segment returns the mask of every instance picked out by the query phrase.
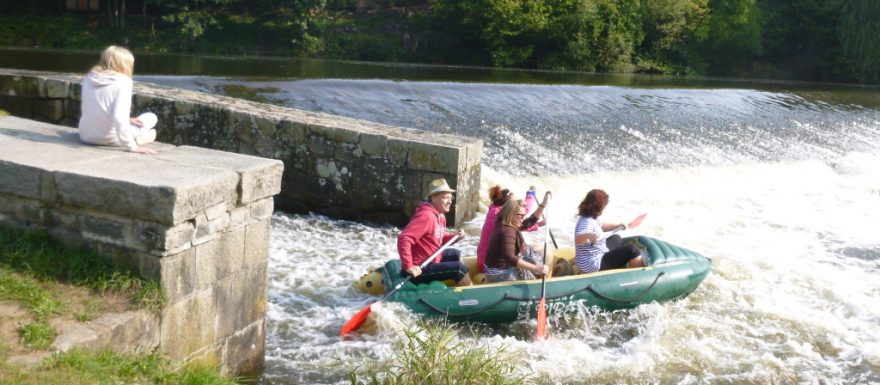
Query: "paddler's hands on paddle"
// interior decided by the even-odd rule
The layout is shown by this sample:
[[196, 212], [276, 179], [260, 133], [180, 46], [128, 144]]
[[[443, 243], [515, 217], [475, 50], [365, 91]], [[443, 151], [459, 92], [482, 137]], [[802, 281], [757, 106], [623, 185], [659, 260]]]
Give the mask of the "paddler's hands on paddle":
[[457, 229], [456, 231], [451, 234], [453, 234], [457, 236], [459, 238], [455, 241], [457, 242], [461, 240], [465, 237], [465, 234], [463, 230], [461, 229]]
[[413, 266], [405, 270], [406, 272], [414, 278], [418, 276], [422, 273], [422, 269], [418, 266]]
[[531, 272], [537, 276], [546, 274], [550, 271], [548, 266], [545, 265], [535, 264], [532, 269], [530, 269]]

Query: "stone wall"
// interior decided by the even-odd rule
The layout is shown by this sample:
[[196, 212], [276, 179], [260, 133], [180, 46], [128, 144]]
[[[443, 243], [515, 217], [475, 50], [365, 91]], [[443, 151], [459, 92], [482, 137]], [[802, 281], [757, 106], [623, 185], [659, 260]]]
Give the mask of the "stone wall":
[[[84, 247], [110, 259], [117, 265], [130, 267], [145, 277], [159, 280], [169, 303], [151, 325], [140, 317], [136, 327], [151, 335], [138, 340], [176, 359], [186, 360], [199, 359], [219, 363], [226, 373], [250, 372], [261, 367], [264, 359], [269, 234], [274, 195], [280, 191], [283, 165], [280, 161], [189, 146], [176, 146], [159, 143], [149, 145], [159, 153], [148, 157], [117, 148], [87, 146], [80, 143], [75, 129], [8, 116], [0, 118], [0, 224], [28, 228], [42, 228], [71, 246]], [[71, 88], [61, 81], [47, 81], [49, 87]], [[66, 111], [67, 100], [59, 98], [58, 111]]]
[[[151, 110], [159, 116], [159, 140], [178, 145], [192, 145], [282, 160], [285, 165], [281, 193], [275, 202], [279, 208], [294, 212], [315, 212], [331, 216], [360, 220], [373, 220], [402, 225], [407, 221], [429, 181], [443, 176], [458, 192], [448, 223], [457, 224], [472, 217], [478, 208], [482, 141], [478, 140], [378, 124], [370, 122], [142, 83], [136, 83], [132, 114]], [[79, 116], [80, 76], [0, 69], [0, 107], [17, 116], [75, 127]]]

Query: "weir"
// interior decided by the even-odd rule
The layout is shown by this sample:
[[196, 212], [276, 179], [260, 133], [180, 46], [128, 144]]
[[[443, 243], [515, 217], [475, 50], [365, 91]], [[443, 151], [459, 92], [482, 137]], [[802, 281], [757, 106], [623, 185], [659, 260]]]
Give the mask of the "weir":
[[[457, 190], [456, 200], [448, 217], [448, 224], [459, 224], [472, 218], [478, 208], [480, 172], [483, 142], [477, 139], [391, 126], [355, 119], [294, 109], [204, 93], [135, 82], [132, 114], [151, 110], [159, 116], [158, 140], [177, 145], [189, 145], [281, 160], [285, 165], [281, 192], [276, 199], [277, 208], [291, 212], [313, 212], [337, 218], [383, 222], [404, 225], [422, 196], [424, 187], [433, 179], [444, 178]], [[75, 127], [79, 117], [80, 76], [0, 68], [0, 107], [19, 117]]]

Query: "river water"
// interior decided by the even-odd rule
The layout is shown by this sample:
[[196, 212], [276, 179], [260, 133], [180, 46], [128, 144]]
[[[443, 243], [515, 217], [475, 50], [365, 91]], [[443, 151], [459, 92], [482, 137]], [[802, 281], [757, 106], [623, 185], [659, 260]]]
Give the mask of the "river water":
[[[517, 366], [537, 384], [637, 383], [658, 384], [880, 384], [880, 239], [876, 225], [880, 220], [880, 95], [877, 90], [844, 86], [628, 76], [604, 76], [476, 69], [384, 66], [350, 63], [255, 61], [264, 72], [241, 73], [241, 61], [220, 59], [193, 72], [152, 69], [140, 59], [136, 80], [229, 95], [432, 131], [480, 137], [485, 141], [481, 190], [498, 182], [522, 194], [530, 184], [555, 193], [549, 212], [550, 225], [560, 245], [572, 245], [575, 208], [588, 190], [602, 187], [612, 198], [603, 219], [624, 222], [645, 211], [649, 216], [633, 234], [646, 234], [700, 252], [714, 260], [711, 274], [693, 294], [684, 300], [610, 313], [589, 311], [550, 321], [551, 339], [541, 343], [528, 342], [534, 326], [528, 322], [459, 336], [468, 343], [516, 351]], [[397, 228], [279, 212], [274, 215], [270, 248], [270, 282], [266, 368], [261, 384], [345, 384], [351, 365], [387, 357], [406, 326], [417, 318], [393, 303], [376, 312], [377, 331], [342, 341], [337, 335], [342, 323], [376, 298], [354, 291], [349, 285], [368, 270], [395, 256]], [[474, 253], [483, 216], [463, 225], [469, 236], [461, 245], [465, 253]], [[0, 54], [0, 66], [77, 71], [16, 64]]]

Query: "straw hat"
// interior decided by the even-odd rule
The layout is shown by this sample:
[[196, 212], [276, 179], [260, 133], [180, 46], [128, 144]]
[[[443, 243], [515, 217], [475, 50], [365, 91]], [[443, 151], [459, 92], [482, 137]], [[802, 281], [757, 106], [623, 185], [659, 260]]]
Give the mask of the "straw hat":
[[450, 187], [445, 179], [439, 178], [441, 179], [436, 179], [431, 182], [428, 186], [427, 190], [426, 199], [430, 199], [430, 197], [436, 194], [446, 192], [453, 193], [456, 191]]

